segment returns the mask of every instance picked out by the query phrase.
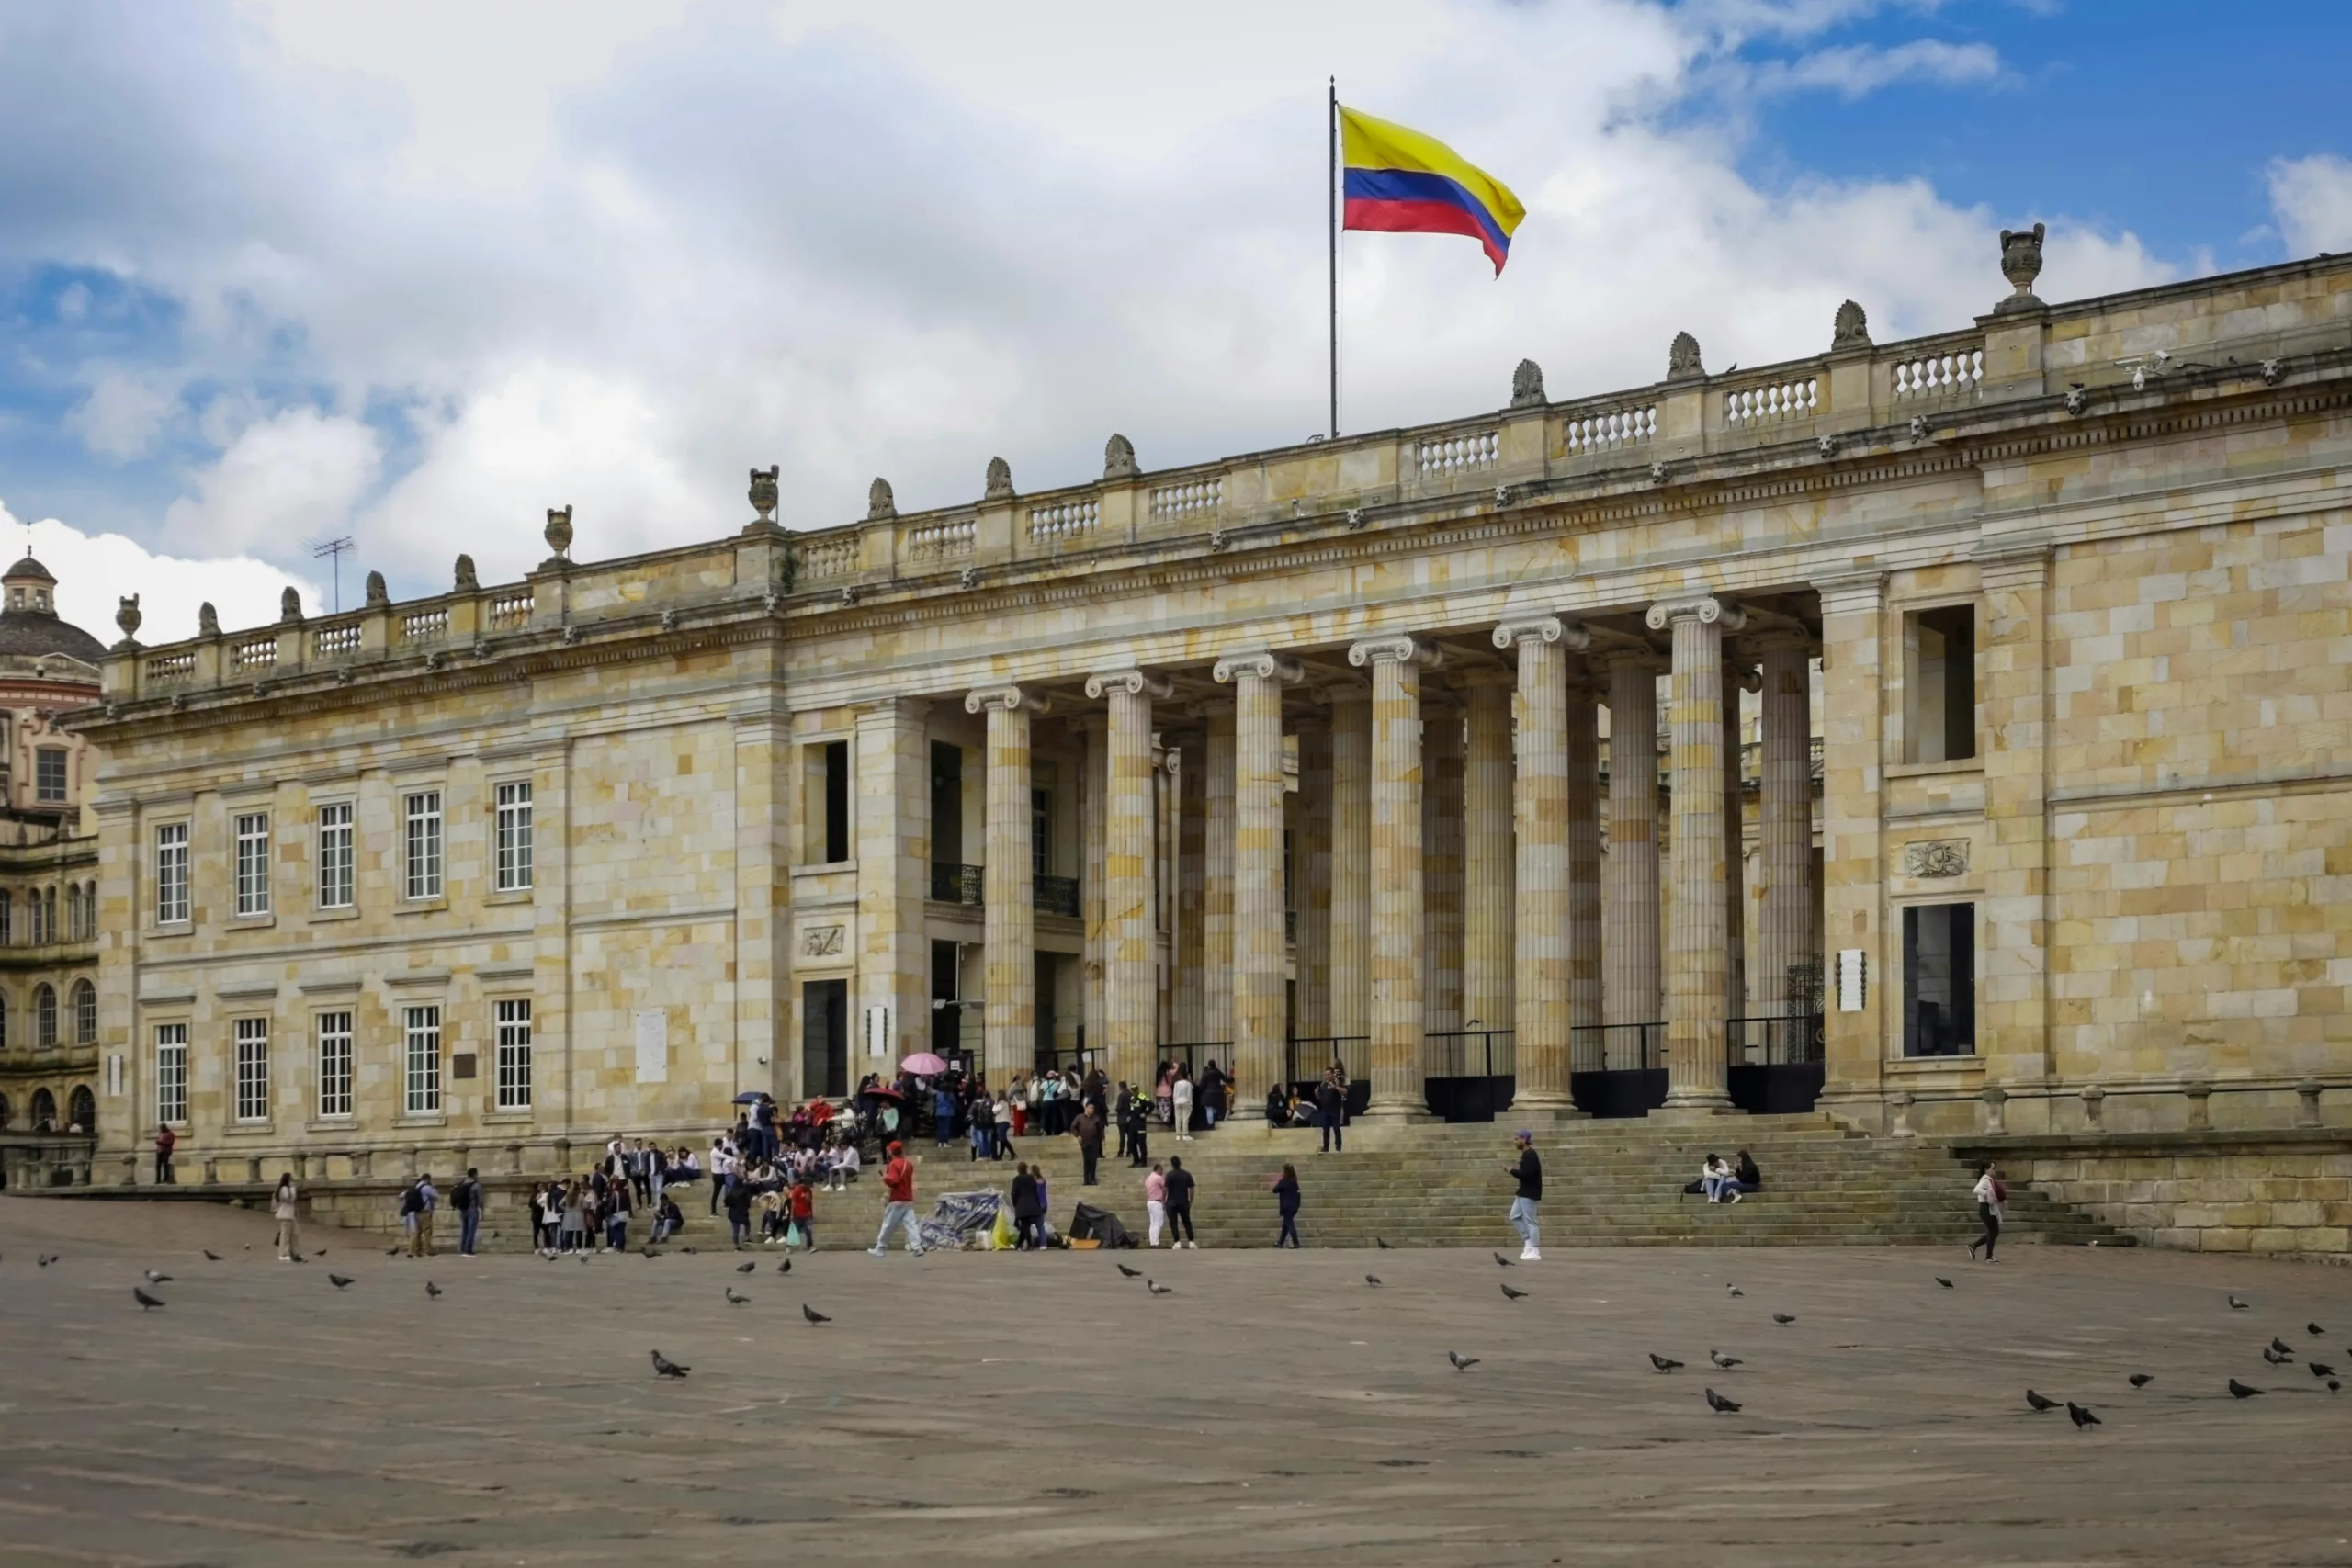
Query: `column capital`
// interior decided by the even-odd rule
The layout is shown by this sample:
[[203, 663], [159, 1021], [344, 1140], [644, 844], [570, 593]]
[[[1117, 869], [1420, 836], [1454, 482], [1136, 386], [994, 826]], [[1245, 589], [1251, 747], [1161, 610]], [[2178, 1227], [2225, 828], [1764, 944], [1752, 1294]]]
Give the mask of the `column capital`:
[[1173, 685], [1165, 679], [1138, 668], [1096, 673], [1089, 676], [1084, 686], [1089, 700], [1099, 700], [1116, 691], [1131, 695], [1143, 695], [1163, 700], [1173, 695]]
[[1496, 626], [1492, 634], [1493, 646], [1499, 649], [1510, 649], [1527, 640], [1538, 640], [1546, 644], [1564, 644], [1569, 649], [1582, 651], [1593, 642], [1589, 630], [1580, 624], [1553, 615], [1503, 621]]
[[1296, 661], [1270, 650], [1257, 650], [1224, 656], [1215, 662], [1212, 672], [1214, 680], [1220, 684], [1233, 683], [1245, 675], [1253, 675], [1261, 680], [1271, 680], [1284, 684], [1294, 684], [1305, 680], [1304, 667]]
[[1013, 684], [976, 689], [967, 693], [964, 700], [965, 711], [971, 716], [989, 711], [1023, 712], [1042, 716], [1051, 713], [1051, 703], [1046, 697]]
[[1646, 613], [1645, 624], [1653, 631], [1665, 630], [1677, 620], [1695, 619], [1703, 625], [1719, 625], [1725, 633], [1741, 630], [1747, 624], [1746, 612], [1737, 604], [1709, 594], [1682, 600], [1661, 601], [1652, 604]]
[[1415, 664], [1423, 669], [1436, 668], [1442, 661], [1442, 651], [1409, 634], [1396, 634], [1363, 639], [1350, 646], [1348, 657], [1351, 667], [1367, 668], [1376, 662], [1388, 661]]

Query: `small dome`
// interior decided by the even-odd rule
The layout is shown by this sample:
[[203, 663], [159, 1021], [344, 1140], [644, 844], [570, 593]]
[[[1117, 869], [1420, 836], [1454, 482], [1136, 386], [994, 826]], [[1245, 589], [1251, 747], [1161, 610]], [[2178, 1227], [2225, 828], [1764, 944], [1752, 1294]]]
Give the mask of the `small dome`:
[[13, 566], [0, 578], [0, 581], [13, 581], [20, 580], [36, 581], [54, 585], [57, 579], [28, 551], [28, 555]]
[[58, 653], [95, 665], [106, 657], [106, 647], [97, 637], [62, 620], [56, 615], [53, 600], [54, 576], [29, 553], [0, 577], [6, 592], [0, 600], [0, 657], [29, 659]]

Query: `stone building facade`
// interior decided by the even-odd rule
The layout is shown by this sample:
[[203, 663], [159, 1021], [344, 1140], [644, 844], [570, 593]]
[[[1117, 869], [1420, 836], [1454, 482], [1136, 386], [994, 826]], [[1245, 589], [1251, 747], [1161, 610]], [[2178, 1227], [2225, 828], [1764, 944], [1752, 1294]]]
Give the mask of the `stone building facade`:
[[975, 503], [903, 516], [879, 479], [861, 522], [797, 534], [776, 525], [780, 476], [754, 472], [752, 522], [716, 542], [597, 564], [573, 560], [570, 508], [548, 514], [549, 558], [523, 582], [482, 588], [464, 559], [448, 594], [337, 615], [143, 648], [127, 637], [106, 664], [99, 819], [103, 1043], [122, 1089], [99, 1119], [111, 1153], [161, 1113], [235, 1176], [292, 1163], [329, 1177], [457, 1154], [487, 1168], [544, 1169], [614, 1131], [705, 1132], [740, 1091], [833, 1092], [920, 1048], [972, 1048], [996, 1076], [1084, 1049], [1118, 1077], [1146, 1077], [1173, 1050], [1233, 1068], [1247, 1108], [1284, 1074], [1340, 1054], [1369, 1082], [1372, 1116], [1422, 1114], [1432, 1077], [1507, 1077], [1515, 1118], [1579, 1115], [1613, 1075], [1634, 1075], [1626, 1108], [1671, 1117], [1734, 1114], [1751, 1068], [1811, 1068], [1803, 1098], [1872, 1134], [2014, 1138], [2341, 1126], [2350, 1081], [2352, 530], [2338, 492], [2352, 439], [2352, 258], [2324, 258], [2057, 306], [2034, 297], [2040, 231], [2003, 236], [2010, 294], [1963, 329], [1883, 346], [1849, 304], [1822, 354], [1715, 376], [1685, 333], [1657, 385], [1555, 404], [1526, 365], [1504, 410], [1155, 473], [1114, 436], [1099, 480], [1024, 495], [998, 460]]

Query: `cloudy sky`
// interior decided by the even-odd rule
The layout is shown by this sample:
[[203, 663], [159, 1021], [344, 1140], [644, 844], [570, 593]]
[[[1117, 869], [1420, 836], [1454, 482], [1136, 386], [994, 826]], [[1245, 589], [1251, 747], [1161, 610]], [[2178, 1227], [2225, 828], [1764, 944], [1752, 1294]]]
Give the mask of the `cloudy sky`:
[[888, 475], [904, 510], [974, 499], [994, 454], [1033, 490], [1091, 479], [1115, 428], [1149, 468], [1302, 439], [1324, 421], [1324, 93], [1437, 135], [1514, 186], [1530, 209], [1500, 280], [1467, 240], [1355, 235], [1345, 243], [1342, 426], [1366, 430], [1499, 406], [1519, 357], [1540, 360], [1555, 399], [1657, 379], [1674, 332], [1693, 331], [1715, 369], [1817, 351], [1841, 298], [1861, 300], [1880, 339], [1960, 325], [2000, 296], [1995, 231], [2046, 220], [2052, 300], [2352, 245], [2352, 164], [2335, 79], [2351, 28], [2337, 6], [2265, 0], [2263, 27], [2215, 27], [2213, 6], [2154, 0], [1189, 0], [1183, 5], [465, 0], [14, 0], [0, 11], [0, 513], [63, 579], [66, 613], [109, 638], [115, 594], [142, 592], [149, 641], [191, 633], [202, 597], [232, 626], [273, 619], [281, 585], [332, 599], [313, 541], [355, 536], [343, 596], [373, 567], [401, 594], [438, 590], [462, 548], [496, 581], [538, 559], [544, 509], [571, 503], [583, 559], [717, 536], [746, 521], [745, 470], [780, 462], [788, 526], [824, 527], [862, 516], [867, 481]]

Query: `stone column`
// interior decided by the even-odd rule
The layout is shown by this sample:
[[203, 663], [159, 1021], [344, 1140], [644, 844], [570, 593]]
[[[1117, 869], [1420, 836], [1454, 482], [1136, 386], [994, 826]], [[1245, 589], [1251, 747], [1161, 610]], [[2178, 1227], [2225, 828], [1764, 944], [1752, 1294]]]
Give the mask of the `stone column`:
[[1331, 690], [1332, 817], [1330, 1035], [1341, 1038], [1364, 1038], [1370, 1035], [1372, 869], [1371, 863], [1372, 707], [1370, 689], [1351, 684]]
[[1473, 1018], [1486, 1030], [1510, 1031], [1515, 1028], [1514, 901], [1516, 886], [1511, 676], [1500, 671], [1478, 671], [1469, 676], [1464, 803], [1465, 839], [1464, 998], [1464, 1028]]
[[1652, 630], [1671, 629], [1673, 638], [1671, 728], [1673, 874], [1672, 930], [1668, 951], [1668, 1110], [1712, 1111], [1725, 1108], [1725, 983], [1727, 958], [1724, 893], [1726, 852], [1723, 777], [1723, 634], [1745, 624], [1742, 611], [1711, 597], [1653, 604], [1646, 618]]
[[1610, 839], [1604, 897], [1604, 1021], [1611, 1027], [1606, 1066], [1613, 1069], [1644, 1066], [1632, 1032], [1620, 1026], [1657, 1021], [1661, 1015], [1659, 881], [1655, 657], [1638, 649], [1610, 653], [1604, 661], [1610, 679]]
[[[854, 835], [858, 904], [857, 1019], [853, 1021], [853, 1055], [868, 1065], [856, 1070], [893, 1072], [904, 1055], [931, 1049], [931, 955], [925, 916], [931, 852], [930, 768], [927, 701], [887, 698], [859, 710], [854, 722]], [[865, 1055], [865, 1012], [874, 1008], [887, 1009], [889, 1058], [879, 1063]]]
[[1202, 785], [1206, 800], [1204, 909], [1204, 1041], [1229, 1042], [1235, 1038], [1234, 984], [1236, 716], [1232, 705], [1220, 702], [1204, 705], [1198, 710], [1207, 721]]
[[971, 691], [964, 700], [967, 712], [987, 714], [987, 739], [983, 891], [984, 933], [984, 1058], [989, 1083], [1001, 1085], [1034, 1065], [1035, 1051], [1035, 960], [1031, 808], [1031, 716], [1046, 709], [1041, 699], [1015, 685]]
[[1565, 753], [1566, 764], [1569, 1072], [1601, 1068], [1601, 1035], [1578, 1033], [1603, 1024], [1602, 911], [1598, 778], [1598, 732], [1596, 690], [1589, 674], [1580, 668], [1568, 672]]
[[1082, 748], [1080, 796], [1081, 916], [1083, 924], [1082, 982], [1082, 1021], [1084, 1043], [1091, 1052], [1101, 1052], [1106, 1042], [1105, 852], [1109, 784], [1106, 739], [1107, 720], [1102, 714], [1084, 714], [1070, 722]]
[[1516, 855], [1513, 976], [1517, 1086], [1513, 1110], [1558, 1111], [1566, 1109], [1568, 957], [1569, 953], [1565, 667], [1567, 627], [1558, 617], [1546, 616], [1498, 625], [1492, 636], [1496, 647], [1517, 651], [1518, 765], [1514, 806]]
[[1759, 866], [1762, 883], [1756, 983], [1752, 987], [1767, 1015], [1788, 1011], [1788, 975], [1792, 968], [1815, 961], [1815, 919], [1812, 882], [1813, 840], [1810, 764], [1810, 643], [1799, 634], [1778, 634], [1762, 644], [1762, 755], [1759, 813]]
[[1424, 1111], [1423, 1087], [1419, 1080], [1423, 1018], [1421, 991], [1422, 875], [1419, 685], [1421, 671], [1437, 663], [1437, 652], [1408, 635], [1360, 640], [1349, 649], [1351, 664], [1372, 671], [1371, 878], [1372, 885], [1370, 1022], [1372, 1073], [1370, 1111], [1374, 1114], [1402, 1116]]
[[1153, 906], [1155, 994], [1154, 1042], [1171, 1042], [1176, 980], [1176, 924], [1178, 894], [1177, 834], [1182, 760], [1180, 750], [1155, 733], [1153, 756], [1154, 798]]
[[1426, 1033], [1454, 1033], [1464, 1029], [1464, 715], [1449, 693], [1424, 693], [1421, 707], [1422, 748], [1423, 942], [1423, 1026]]
[[1107, 750], [1110, 780], [1105, 811], [1104, 928], [1106, 1025], [1102, 1066], [1114, 1081], [1138, 1082], [1149, 1077], [1155, 1055], [1154, 1020], [1156, 985], [1152, 920], [1153, 800], [1151, 703], [1172, 694], [1168, 682], [1137, 669], [1091, 676], [1085, 686], [1090, 699], [1108, 699]]
[[1738, 649], [1728, 644], [1724, 647], [1722, 685], [1722, 780], [1725, 848], [1724, 895], [1725, 931], [1725, 1001], [1727, 1020], [1748, 1016], [1747, 979], [1744, 839], [1743, 736], [1739, 694], [1747, 681], [1749, 667]]
[[[1824, 778], [1823, 810], [1825, 942], [1825, 1106], [1839, 1105], [1860, 1119], [1880, 1114], [1885, 1046], [1881, 1019], [1894, 1016], [1883, 1000], [1887, 995], [1883, 942], [1883, 790], [1884, 773], [1885, 581], [1874, 570], [1815, 581], [1822, 611], [1824, 695]], [[1860, 955], [1863, 987], [1859, 1010], [1840, 1010], [1835, 960], [1840, 949]]]
[[1202, 773], [1203, 738], [1195, 732], [1184, 736], [1181, 753], [1189, 761], [1178, 809], [1178, 895], [1174, 953], [1176, 970], [1173, 1033], [1180, 1042], [1205, 1040], [1205, 1002], [1203, 964], [1207, 796]]
[[1298, 728], [1300, 770], [1298, 863], [1304, 884], [1292, 902], [1299, 913], [1295, 959], [1297, 983], [1296, 1034], [1314, 1039], [1332, 1034], [1330, 985], [1332, 837], [1332, 747], [1329, 718], [1318, 711], [1304, 718]]
[[[1979, 752], [1984, 768], [1985, 857], [1979, 917], [1981, 983], [1977, 1013], [1977, 1047], [1989, 1082], [2034, 1083], [2055, 1071], [2049, 966], [2052, 911], [2049, 803], [2052, 685], [2049, 651], [2054, 614], [2051, 542], [2038, 535], [1981, 540], [1976, 551], [1984, 595], [1978, 614]], [[1902, 1051], [1900, 1036], [1890, 1041], [1889, 1055]], [[1975, 984], [1975, 977], [1954, 976], [1955, 984]]]
[[1285, 1021], [1285, 943], [1283, 852], [1284, 789], [1282, 717], [1283, 687], [1304, 678], [1302, 667], [1270, 651], [1217, 660], [1213, 678], [1235, 687], [1233, 804], [1232, 1070], [1237, 1083], [1236, 1117], [1262, 1116], [1265, 1089], [1283, 1072]]

